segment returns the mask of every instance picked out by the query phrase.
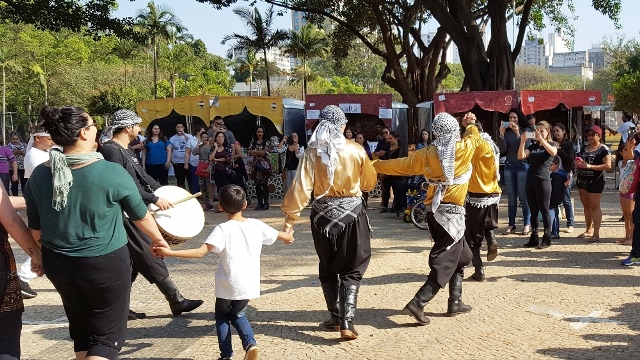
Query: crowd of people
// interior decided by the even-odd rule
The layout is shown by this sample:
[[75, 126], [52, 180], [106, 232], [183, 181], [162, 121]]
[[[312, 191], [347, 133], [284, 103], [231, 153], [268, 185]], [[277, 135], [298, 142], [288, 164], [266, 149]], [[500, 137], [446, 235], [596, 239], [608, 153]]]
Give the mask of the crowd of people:
[[[130, 287], [140, 273], [164, 295], [174, 316], [197, 309], [204, 301], [186, 299], [171, 278], [162, 257], [200, 258], [210, 252], [219, 253], [216, 281], [215, 319], [221, 360], [232, 358], [230, 327], [234, 326], [241, 338], [246, 360], [258, 358], [258, 346], [246, 314], [249, 301], [260, 295], [260, 255], [262, 246], [279, 241], [293, 243], [294, 225], [311, 199], [311, 233], [319, 262], [318, 273], [329, 317], [319, 325], [350, 341], [360, 336], [354, 325], [360, 284], [371, 260], [371, 230], [368, 222], [366, 197], [383, 175], [382, 212], [389, 212], [390, 191], [402, 177], [419, 177], [428, 183], [426, 196], [427, 220], [434, 243], [429, 256], [429, 271], [425, 281], [402, 311], [422, 326], [430, 323], [423, 308], [448, 284], [448, 317], [472, 311], [462, 300], [464, 268], [471, 264], [475, 269], [471, 279], [485, 281], [484, 265], [479, 250], [486, 241], [488, 262], [498, 257], [498, 244], [494, 232], [498, 227], [498, 204], [501, 198], [500, 155], [507, 155], [504, 174], [509, 207], [507, 235], [515, 234], [517, 209], [522, 209], [523, 235], [530, 235], [525, 247], [547, 248], [559, 234], [559, 206], [563, 203], [567, 214], [567, 232], [573, 231], [574, 222], [571, 204], [572, 173], [585, 211], [586, 231], [578, 236], [590, 242], [599, 242], [602, 213], [600, 207], [606, 172], [612, 167], [612, 152], [602, 143], [603, 129], [593, 124], [585, 128], [586, 143], [577, 151], [563, 124], [550, 124], [512, 109], [500, 130], [498, 143], [494, 142], [471, 112], [459, 119], [442, 112], [433, 119], [431, 134], [423, 129], [415, 151], [407, 157], [400, 157], [399, 135], [380, 124], [377, 148], [372, 152], [362, 132], [348, 127], [346, 115], [335, 105], [323, 109], [305, 150], [295, 132], [277, 141], [266, 138], [263, 126], [256, 127], [247, 155], [219, 117], [207, 128], [196, 129], [195, 136], [185, 132], [184, 124], [176, 124], [176, 134], [167, 140], [157, 125], [150, 128], [146, 138], [139, 137], [141, 118], [128, 109], [115, 112], [105, 133], [109, 140], [97, 144], [98, 127], [90, 115], [79, 107], [44, 107], [40, 113], [42, 124], [25, 145], [12, 136], [12, 150], [4, 156], [17, 183], [24, 176], [23, 197], [9, 196], [10, 186], [0, 189], [0, 275], [1, 312], [0, 359], [19, 359], [22, 301], [29, 278], [45, 274], [62, 298], [76, 359], [116, 359], [125, 342], [127, 322], [147, 316], [129, 308]], [[219, 211], [229, 220], [216, 226], [200, 249], [171, 250], [148, 210], [149, 203], [164, 211], [174, 205], [153, 192], [167, 182], [170, 166], [174, 169], [178, 184], [194, 193], [203, 190], [210, 210], [217, 194]], [[633, 246], [623, 265], [640, 265], [640, 227], [632, 226], [640, 217], [634, 201], [640, 179], [640, 139], [627, 128], [627, 136], [620, 146], [620, 200], [625, 222], [625, 237], [617, 243]], [[282, 177], [287, 190], [281, 208], [285, 216], [282, 232], [259, 221], [242, 215], [249, 202], [245, 179], [252, 179], [256, 187], [257, 210], [269, 210], [268, 180], [274, 166], [268, 154], [282, 154]], [[13, 237], [31, 259], [18, 271], [7, 236]], [[26, 208], [27, 226], [13, 208]], [[396, 201], [404, 197], [404, 191], [394, 189]]]

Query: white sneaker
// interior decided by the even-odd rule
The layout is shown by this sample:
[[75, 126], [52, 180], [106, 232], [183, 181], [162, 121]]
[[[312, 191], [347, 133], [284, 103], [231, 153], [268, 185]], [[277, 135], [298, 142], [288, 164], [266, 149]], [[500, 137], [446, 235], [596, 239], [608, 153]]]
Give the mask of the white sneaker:
[[567, 233], [572, 233], [574, 231], [574, 227], [573, 226], [569, 226], [565, 231]]

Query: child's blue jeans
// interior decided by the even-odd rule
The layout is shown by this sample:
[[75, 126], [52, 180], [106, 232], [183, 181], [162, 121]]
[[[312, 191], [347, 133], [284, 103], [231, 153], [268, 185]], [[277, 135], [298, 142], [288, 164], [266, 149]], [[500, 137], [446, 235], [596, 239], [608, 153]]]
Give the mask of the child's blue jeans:
[[230, 324], [235, 328], [242, 342], [243, 349], [247, 349], [252, 345], [256, 345], [253, 331], [250, 324], [245, 315], [249, 300], [231, 300], [216, 298], [215, 309], [216, 328], [221, 358], [231, 358], [233, 355]]

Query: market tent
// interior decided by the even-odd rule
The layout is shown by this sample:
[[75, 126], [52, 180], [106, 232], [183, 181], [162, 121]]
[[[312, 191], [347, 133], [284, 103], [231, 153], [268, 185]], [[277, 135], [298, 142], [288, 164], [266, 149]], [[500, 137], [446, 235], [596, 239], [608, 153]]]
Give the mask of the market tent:
[[141, 127], [147, 127], [153, 120], [166, 117], [173, 111], [179, 114], [187, 116], [196, 116], [204, 120], [210, 121], [216, 116], [220, 116], [224, 117], [237, 114], [242, 113], [245, 108], [253, 115], [269, 118], [281, 133], [283, 130], [284, 114], [283, 99], [278, 97], [213, 96], [205, 95], [195, 96], [161, 99], [140, 101], [136, 105], [136, 109], [139, 115], [143, 120]]
[[557, 108], [561, 103], [569, 109], [577, 107], [601, 105], [601, 92], [598, 90], [521, 90], [521, 104], [523, 113], [527, 115], [535, 113], [541, 110], [547, 110]]
[[452, 114], [467, 112], [473, 109], [476, 105], [482, 109], [491, 112], [507, 113], [512, 108], [517, 107], [518, 101], [518, 96], [517, 91], [509, 90], [503, 91], [480, 91], [466, 92], [444, 93], [438, 93], [434, 94], [433, 106], [435, 115], [441, 112], [445, 112]]

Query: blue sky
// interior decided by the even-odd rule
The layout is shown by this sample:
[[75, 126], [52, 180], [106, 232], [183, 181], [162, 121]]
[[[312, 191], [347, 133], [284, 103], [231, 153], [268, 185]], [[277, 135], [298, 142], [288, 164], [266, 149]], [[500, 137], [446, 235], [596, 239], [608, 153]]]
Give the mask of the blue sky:
[[[224, 35], [235, 32], [241, 34], [245, 33], [243, 23], [232, 11], [232, 7], [221, 10], [215, 10], [212, 6], [199, 3], [194, 0], [167, 0], [163, 1], [156, 1], [156, 4], [165, 4], [172, 8], [174, 12], [180, 19], [194, 37], [203, 40], [207, 46], [208, 51], [223, 57], [229, 45], [221, 45], [220, 42]], [[624, 34], [626, 38], [640, 37], [640, 22], [637, 17], [640, 12], [640, 1], [634, 0], [623, 0], [620, 21], [622, 29], [616, 30], [610, 20], [592, 8], [589, 0], [574, 0], [578, 20], [573, 23], [576, 29], [575, 50], [587, 50], [592, 44], [599, 43], [604, 36], [611, 36], [616, 34]], [[115, 15], [122, 17], [127, 16], [135, 16], [138, 9], [144, 8], [148, 2], [147, 0], [119, 0], [119, 8]], [[286, 15], [276, 18], [276, 27], [286, 29], [291, 29], [291, 16], [287, 11]], [[248, 6], [248, 2], [240, 0], [235, 6]], [[258, 7], [263, 10], [267, 7], [264, 3], [258, 2]], [[553, 29], [543, 32], [544, 38]]]

